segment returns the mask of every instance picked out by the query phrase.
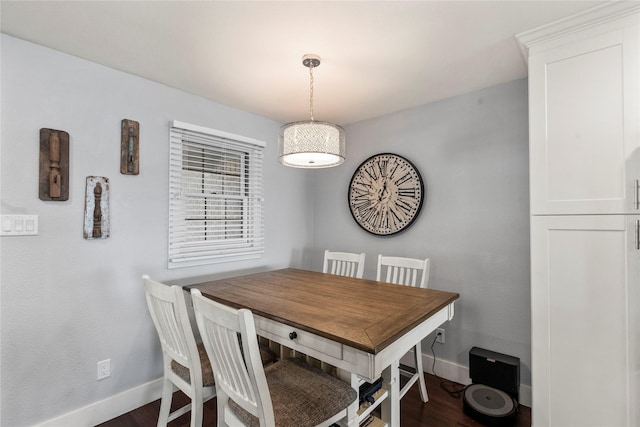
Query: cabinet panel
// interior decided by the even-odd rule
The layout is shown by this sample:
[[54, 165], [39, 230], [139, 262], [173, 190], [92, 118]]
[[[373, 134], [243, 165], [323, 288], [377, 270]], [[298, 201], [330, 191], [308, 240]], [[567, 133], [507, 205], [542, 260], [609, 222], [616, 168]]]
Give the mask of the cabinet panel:
[[637, 333], [638, 279], [640, 268], [640, 252], [636, 248], [636, 222], [640, 220], [640, 216], [609, 215], [605, 216], [532, 216], [532, 326], [533, 418], [535, 426], [622, 426], [633, 425], [635, 401], [634, 392], [638, 366]]
[[592, 200], [623, 199], [624, 165], [623, 105], [622, 58], [622, 46], [619, 44], [548, 63], [546, 67], [547, 95], [547, 196], [549, 202], [562, 202], [576, 200]]
[[640, 178], [640, 145], [638, 131], [638, 29], [630, 26], [576, 42], [574, 34], [571, 42], [549, 50], [539, 52], [529, 58], [531, 214], [605, 214], [638, 213], [636, 180]]

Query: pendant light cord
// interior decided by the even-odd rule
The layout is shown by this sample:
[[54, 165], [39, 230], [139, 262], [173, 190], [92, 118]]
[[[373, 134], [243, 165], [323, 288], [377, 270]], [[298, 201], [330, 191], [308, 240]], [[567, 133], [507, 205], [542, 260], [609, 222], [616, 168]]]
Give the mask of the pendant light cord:
[[314, 122], [313, 109], [313, 85], [314, 81], [313, 74], [313, 67], [314, 69], [313, 63], [310, 63], [309, 67], [310, 77], [310, 120]]

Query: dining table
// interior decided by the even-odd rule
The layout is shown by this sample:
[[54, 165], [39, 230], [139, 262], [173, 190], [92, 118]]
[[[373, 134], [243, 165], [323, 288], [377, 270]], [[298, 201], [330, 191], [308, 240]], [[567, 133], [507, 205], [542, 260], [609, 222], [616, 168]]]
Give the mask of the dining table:
[[[382, 377], [381, 388], [373, 405], [369, 403], [363, 408], [358, 405], [358, 400], [349, 408], [348, 426], [357, 426], [366, 419], [376, 421], [369, 426], [400, 427], [400, 393], [399, 360], [426, 337], [454, 316], [454, 303], [461, 296], [457, 293], [433, 289], [426, 289], [292, 268], [288, 268], [190, 284], [185, 289], [198, 288], [205, 297], [234, 308], [247, 308], [253, 313], [258, 335], [296, 352], [301, 353], [337, 368], [338, 375], [357, 390], [362, 381], [373, 382]], [[379, 406], [378, 417], [371, 418], [371, 412]]]

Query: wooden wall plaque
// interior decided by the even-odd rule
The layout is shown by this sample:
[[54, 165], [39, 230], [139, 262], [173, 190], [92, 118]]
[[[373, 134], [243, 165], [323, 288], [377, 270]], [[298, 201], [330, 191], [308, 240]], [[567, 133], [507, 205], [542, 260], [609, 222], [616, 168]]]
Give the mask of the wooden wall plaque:
[[69, 135], [66, 131], [44, 128], [40, 128], [40, 135], [39, 178], [39, 199], [46, 201], [66, 201], [69, 197]]
[[133, 120], [123, 119], [121, 123], [121, 174], [132, 175], [139, 175], [139, 123]]
[[104, 239], [109, 237], [110, 233], [110, 211], [109, 202], [110, 196], [109, 179], [105, 177], [93, 176], [86, 177], [85, 204], [84, 230], [83, 235], [85, 239]]

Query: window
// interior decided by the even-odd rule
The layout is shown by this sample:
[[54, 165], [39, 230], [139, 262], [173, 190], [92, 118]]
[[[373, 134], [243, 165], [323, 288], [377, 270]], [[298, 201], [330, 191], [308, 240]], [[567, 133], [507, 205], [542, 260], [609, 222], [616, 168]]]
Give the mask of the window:
[[263, 199], [262, 168], [264, 143], [259, 141], [181, 122], [173, 121], [170, 131], [170, 173], [168, 263], [170, 268], [256, 258], [261, 256], [264, 244], [263, 219]]

